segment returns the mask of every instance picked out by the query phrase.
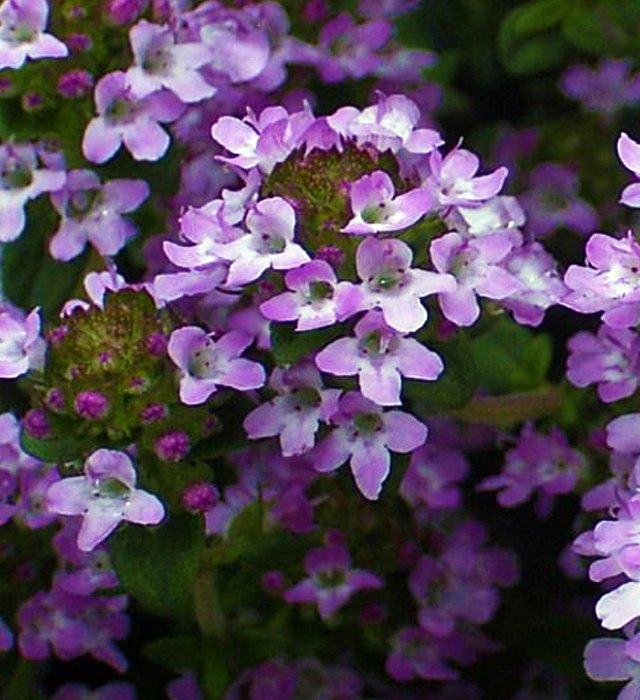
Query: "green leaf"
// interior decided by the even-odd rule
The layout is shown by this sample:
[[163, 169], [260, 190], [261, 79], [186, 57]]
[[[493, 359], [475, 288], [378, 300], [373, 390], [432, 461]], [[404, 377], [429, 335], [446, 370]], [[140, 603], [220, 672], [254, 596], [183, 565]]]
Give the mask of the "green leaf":
[[310, 353], [320, 349], [336, 338], [345, 335], [346, 324], [337, 324], [327, 328], [302, 332], [295, 331], [295, 326], [291, 324], [273, 323], [271, 327], [271, 339], [273, 356], [279, 365], [290, 366]]
[[204, 533], [200, 518], [186, 516], [173, 516], [161, 526], [153, 529], [133, 525], [120, 529], [110, 540], [110, 555], [115, 570], [126, 592], [136, 599], [143, 608], [156, 615], [180, 618], [193, 618], [193, 591], [195, 578], [200, 566], [201, 554], [204, 547]]
[[262, 500], [245, 506], [241, 512], [232, 520], [228, 533], [213, 551], [213, 561], [217, 564], [226, 564], [236, 561], [244, 555], [246, 551], [255, 547], [257, 542], [262, 538], [265, 509], [265, 505]]
[[539, 0], [535, 2], [530, 2], [515, 8], [504, 20], [499, 31], [499, 46], [503, 64], [511, 73], [519, 75], [543, 71], [553, 67], [564, 57], [566, 47], [556, 28], [562, 21], [570, 6], [565, 0]]
[[23, 430], [20, 431], [20, 444], [23, 450], [32, 456], [38, 458], [44, 462], [56, 464], [71, 461], [82, 455], [84, 448], [83, 444], [72, 438], [58, 438], [47, 440], [41, 440], [31, 437]]
[[429, 348], [438, 353], [444, 361], [444, 370], [440, 378], [434, 381], [403, 380], [403, 395], [407, 398], [419, 402], [421, 410], [427, 413], [438, 413], [444, 410], [457, 409], [466, 405], [474, 394], [477, 384], [475, 367], [469, 341], [463, 333], [448, 342], [441, 342], [429, 341]]
[[84, 269], [88, 252], [67, 263], [63, 263], [52, 259], [47, 253], [48, 235], [57, 228], [51, 207], [45, 199], [41, 198], [27, 205], [27, 224], [25, 230], [18, 239], [3, 246], [1, 277], [5, 294], [10, 302], [28, 311], [35, 306], [40, 306], [45, 320], [56, 318], [64, 302], [72, 296]]
[[462, 409], [448, 413], [453, 417], [469, 422], [478, 422], [497, 426], [506, 427], [551, 415], [562, 407], [562, 394], [556, 387], [549, 387], [544, 389], [529, 392], [496, 396], [476, 396]]
[[508, 317], [502, 317], [484, 334], [474, 339], [470, 344], [471, 353], [477, 369], [479, 385], [491, 394], [510, 394], [530, 391], [541, 386], [545, 380], [552, 354], [552, 346], [550, 337], [542, 334], [536, 335], [530, 330], [517, 324]]
[[562, 30], [565, 37], [571, 44], [579, 49], [596, 54], [607, 54], [611, 48], [613, 36], [616, 34], [615, 27], [605, 24], [603, 17], [596, 14], [593, 8], [587, 7], [575, 7], [569, 11], [562, 24]]
[[145, 645], [142, 650], [143, 656], [151, 662], [171, 669], [177, 672], [182, 673], [200, 668], [203, 663], [203, 655], [201, 641], [196, 637], [188, 635], [178, 635], [180, 636], [165, 637], [153, 640]]

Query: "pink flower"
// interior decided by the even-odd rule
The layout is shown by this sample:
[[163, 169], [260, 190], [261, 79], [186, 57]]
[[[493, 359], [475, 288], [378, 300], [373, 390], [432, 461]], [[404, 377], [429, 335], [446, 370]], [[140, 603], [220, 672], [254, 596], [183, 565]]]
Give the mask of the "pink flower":
[[157, 497], [145, 491], [135, 488], [136, 472], [130, 459], [126, 453], [107, 449], [98, 449], [89, 456], [84, 465], [85, 476], [65, 478], [52, 484], [47, 491], [47, 505], [50, 512], [65, 515], [82, 515], [83, 521], [78, 536], [78, 548], [83, 551], [91, 551], [110, 534], [122, 520], [145, 525], [159, 524], [165, 514], [164, 507]]

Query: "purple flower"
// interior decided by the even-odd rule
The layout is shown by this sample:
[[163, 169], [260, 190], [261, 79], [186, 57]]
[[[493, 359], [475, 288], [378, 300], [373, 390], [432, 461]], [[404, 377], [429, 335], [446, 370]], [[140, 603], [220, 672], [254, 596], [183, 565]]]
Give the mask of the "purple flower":
[[355, 338], [341, 338], [333, 342], [317, 354], [315, 361], [320, 370], [339, 376], [347, 376], [358, 374], [361, 392], [367, 398], [382, 406], [393, 405], [400, 405], [401, 375], [409, 378], [425, 380], [436, 380], [444, 368], [442, 361], [436, 353], [428, 349], [415, 339], [407, 338], [390, 328], [384, 321], [381, 312], [372, 311], [365, 315], [355, 326]]
[[586, 243], [586, 256], [589, 267], [574, 265], [569, 266], [564, 279], [566, 285], [572, 290], [562, 301], [563, 305], [582, 313], [591, 313], [604, 310], [603, 320], [607, 325], [617, 328], [629, 327], [636, 324], [640, 317], [640, 247], [630, 231], [624, 239], [617, 239], [602, 233], [594, 233]]
[[508, 174], [508, 170], [504, 167], [500, 167], [488, 175], [476, 176], [480, 163], [478, 157], [473, 153], [458, 146], [452, 150], [443, 158], [440, 152], [435, 150], [430, 154], [429, 163], [431, 172], [426, 185], [432, 188], [436, 201], [442, 206], [452, 205], [463, 206], [472, 206], [489, 199], [499, 192]]
[[316, 259], [285, 272], [285, 283], [289, 290], [273, 297], [262, 303], [259, 308], [263, 316], [270, 320], [281, 321], [297, 321], [296, 330], [305, 331], [330, 325], [358, 311], [360, 296], [356, 287], [347, 281], [338, 283], [336, 275], [331, 266], [323, 260]]
[[247, 415], [243, 424], [249, 438], [254, 439], [279, 435], [283, 457], [293, 456], [307, 452], [313, 447], [320, 420], [327, 422], [337, 409], [337, 403], [340, 390], [334, 389], [323, 389], [319, 373], [312, 365], [293, 366], [287, 370], [275, 368], [269, 384], [280, 394], [275, 399], [256, 408]]
[[95, 689], [91, 690], [85, 685], [80, 683], [69, 683], [58, 689], [51, 700], [86, 700], [90, 698], [93, 700], [136, 700], [136, 695], [134, 687], [130, 683], [124, 682], [112, 682]]
[[365, 175], [352, 184], [350, 192], [351, 205], [354, 216], [342, 230], [343, 233], [362, 235], [376, 233], [400, 231], [414, 224], [431, 209], [434, 202], [432, 195], [427, 189], [418, 188], [394, 198], [395, 190], [391, 177], [382, 171], [376, 171], [368, 175]]
[[211, 61], [211, 55], [206, 46], [198, 42], [175, 44], [175, 30], [142, 20], [130, 29], [130, 41], [135, 63], [126, 73], [126, 82], [134, 98], [141, 99], [162, 88], [170, 89], [181, 101], [188, 103], [196, 102], [214, 95], [218, 89], [207, 82], [197, 70]]
[[145, 491], [135, 488], [136, 472], [130, 459], [126, 453], [107, 449], [100, 449], [93, 452], [85, 462], [83, 476], [65, 478], [51, 485], [47, 493], [47, 506], [51, 512], [66, 515], [82, 515], [83, 521], [78, 537], [78, 548], [83, 551], [91, 551], [101, 542], [123, 521], [147, 525], [158, 524], [165, 515], [164, 507], [157, 497]]
[[584, 649], [584, 667], [587, 674], [592, 680], [601, 681], [629, 681], [617, 696], [615, 700], [634, 700], [640, 696], [640, 635], [635, 635], [631, 639], [601, 638], [591, 640]]
[[366, 309], [376, 308], [381, 310], [388, 325], [401, 333], [409, 333], [420, 329], [427, 320], [427, 311], [420, 301], [421, 297], [434, 293], [455, 291], [456, 283], [455, 278], [448, 274], [440, 274], [410, 267], [413, 255], [409, 246], [401, 240], [367, 237], [359, 246], [356, 253], [356, 266], [359, 277], [363, 280], [361, 308]]
[[504, 262], [513, 247], [513, 242], [510, 237], [494, 236], [466, 239], [456, 232], [451, 232], [435, 239], [430, 246], [430, 253], [435, 269], [441, 273], [448, 273], [454, 277], [456, 282], [456, 290], [439, 292], [438, 299], [442, 312], [447, 319], [459, 326], [471, 326], [480, 316], [480, 307], [475, 294], [494, 299], [501, 299], [515, 293], [520, 287], [519, 281], [505, 269]]
[[46, 0], [5, 0], [0, 6], [0, 69], [8, 68], [17, 69], [23, 66], [27, 58], [35, 59], [67, 57], [68, 53], [67, 47], [55, 37], [43, 31], [47, 23], [49, 12], [49, 7]]
[[40, 167], [37, 150], [31, 144], [1, 144], [0, 149], [0, 242], [8, 242], [18, 237], [23, 230], [26, 222], [24, 209], [27, 202], [45, 192], [55, 191], [64, 185], [66, 176], [63, 170], [44, 168]]
[[410, 452], [425, 442], [427, 435], [427, 427], [411, 415], [400, 411], [383, 412], [381, 408], [357, 392], [349, 392], [340, 399], [339, 410], [330, 420], [338, 427], [315, 447], [309, 456], [316, 471], [325, 472], [335, 470], [349, 459], [352, 472], [359, 490], [367, 499], [376, 500], [390, 471], [390, 450], [403, 453]]
[[584, 235], [592, 233], [598, 222], [598, 216], [589, 204], [576, 196], [579, 184], [577, 175], [571, 168], [551, 163], [542, 163], [532, 172], [529, 179], [529, 189], [519, 199], [527, 214], [528, 227], [535, 236], [544, 236], [552, 232], [560, 225]]
[[37, 308], [31, 311], [24, 320], [18, 312], [8, 311], [0, 312], [0, 378], [10, 379], [24, 374], [30, 370], [39, 369], [44, 365], [44, 357], [46, 346], [44, 339], [40, 335], [40, 325], [39, 309]]
[[65, 186], [50, 196], [53, 205], [61, 217], [60, 225], [49, 243], [49, 251], [53, 258], [67, 262], [81, 253], [87, 242], [91, 243], [102, 256], [115, 255], [136, 232], [135, 226], [120, 215], [136, 210], [149, 194], [149, 187], [144, 180], [123, 179], [113, 180], [102, 185], [98, 176], [90, 170], [76, 170], [68, 172]]
[[418, 627], [404, 627], [396, 634], [392, 642], [392, 647], [386, 662], [386, 671], [394, 679], [400, 681], [408, 681], [417, 677], [429, 680], [452, 680], [458, 678], [458, 673], [446, 664], [447, 648], [446, 638], [435, 636]]
[[[505, 465], [503, 471], [500, 475], [484, 478], [477, 487], [482, 490], [501, 489], [497, 497], [500, 504], [505, 507], [513, 507], [527, 501], [536, 489], [540, 489], [546, 497], [569, 492], [573, 489], [581, 472], [584, 468], [584, 459], [579, 453], [571, 448], [565, 436], [557, 429], [553, 430], [549, 436], [535, 432], [532, 424], [527, 424], [522, 430], [517, 446], [507, 452]], [[540, 507], [547, 509], [543, 501]]]
[[230, 243], [219, 245], [217, 252], [221, 258], [231, 261], [225, 286], [231, 288], [244, 285], [255, 280], [270, 267], [281, 270], [294, 268], [309, 261], [309, 257], [302, 247], [293, 242], [296, 217], [293, 207], [285, 200], [279, 197], [260, 200], [247, 214], [246, 225], [250, 232]]
[[339, 82], [350, 78], [361, 79], [381, 65], [385, 59], [375, 53], [383, 48], [391, 37], [393, 28], [389, 21], [382, 19], [375, 19], [359, 26], [349, 14], [341, 13], [322, 27], [319, 38], [319, 50], [317, 56], [317, 65], [322, 81], [329, 83]]
[[120, 70], [103, 76], [96, 85], [94, 98], [99, 115], [90, 121], [84, 133], [82, 144], [83, 155], [91, 162], [103, 163], [111, 158], [119, 149], [123, 142], [135, 159], [154, 161], [162, 157], [169, 147], [170, 139], [166, 131], [159, 126], [158, 122], [170, 122], [178, 118], [184, 109], [184, 104], [170, 91], [160, 90], [142, 99], [135, 99], [126, 83], [126, 74]]
[[168, 355], [180, 370], [180, 398], [183, 403], [193, 405], [204, 403], [220, 386], [227, 386], [242, 391], [259, 388], [264, 384], [265, 376], [262, 366], [257, 363], [238, 357], [253, 341], [253, 337], [240, 331], [230, 331], [216, 341], [203, 329], [193, 326], [186, 326], [173, 331], [167, 349]]
[[[624, 166], [633, 172], [636, 177], [640, 179], [640, 144], [629, 137], [626, 133], [622, 132], [619, 137], [617, 144], [617, 153]], [[634, 183], [625, 187], [620, 197], [620, 202], [627, 206], [636, 208], [640, 207], [640, 183]]]
[[420, 118], [420, 110], [414, 102], [402, 94], [387, 96], [378, 94], [378, 103], [361, 111], [351, 106], [343, 107], [327, 118], [327, 122], [334, 131], [346, 139], [355, 138], [360, 146], [370, 144], [382, 152], [390, 148], [394, 153], [403, 149], [410, 153], [427, 154], [444, 143], [439, 133], [431, 129], [415, 128]]
[[310, 550], [305, 559], [305, 568], [308, 576], [293, 587], [285, 592], [283, 596], [288, 603], [315, 603], [322, 618], [327, 619], [336, 613], [349, 599], [355, 593], [361, 590], [382, 588], [383, 582], [378, 576], [364, 570], [350, 568], [350, 559], [348, 550], [343, 546], [330, 546], [322, 548]]
[[574, 65], [564, 72], [560, 80], [560, 88], [569, 98], [580, 101], [586, 109], [606, 115], [612, 115], [626, 104], [637, 104], [640, 100], [640, 76], [627, 77], [631, 66], [630, 61], [622, 60], [602, 59], [594, 70], [582, 64]]
[[628, 329], [616, 329], [601, 325], [596, 336], [584, 330], [576, 334], [569, 339], [567, 346], [570, 352], [567, 362], [567, 377], [574, 386], [583, 387], [596, 383], [598, 395], [601, 401], [610, 403], [632, 395], [638, 387], [638, 376], [640, 372], [640, 338], [635, 331]]

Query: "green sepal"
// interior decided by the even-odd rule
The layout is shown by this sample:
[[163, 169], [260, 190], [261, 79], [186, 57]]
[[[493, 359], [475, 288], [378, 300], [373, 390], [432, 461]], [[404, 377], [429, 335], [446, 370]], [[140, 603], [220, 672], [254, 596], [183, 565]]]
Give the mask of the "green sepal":
[[150, 528], [133, 525], [123, 527], [109, 539], [111, 561], [124, 590], [136, 600], [144, 609], [153, 614], [180, 619], [194, 619], [193, 591], [195, 578], [199, 569], [205, 541], [203, 524], [200, 518], [189, 515], [173, 516], [158, 528]]

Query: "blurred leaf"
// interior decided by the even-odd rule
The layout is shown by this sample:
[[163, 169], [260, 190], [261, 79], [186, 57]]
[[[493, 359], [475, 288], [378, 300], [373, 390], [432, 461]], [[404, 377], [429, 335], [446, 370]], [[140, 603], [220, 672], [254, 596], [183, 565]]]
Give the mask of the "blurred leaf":
[[507, 316], [500, 318], [485, 334], [473, 339], [469, 346], [477, 369], [479, 385], [492, 394], [511, 394], [530, 391], [539, 387], [545, 380], [552, 354], [551, 340], [549, 336], [540, 334], [536, 335], [530, 330], [517, 324]]
[[336, 324], [330, 327], [309, 331], [301, 332], [295, 331], [295, 324], [271, 323], [271, 339], [273, 356], [279, 365], [290, 366], [310, 353], [322, 348], [336, 338], [345, 335], [345, 324]]
[[132, 525], [123, 528], [110, 538], [110, 554], [114, 568], [126, 592], [136, 599], [142, 607], [153, 614], [185, 619], [193, 617], [193, 590], [195, 578], [200, 566], [201, 553], [204, 547], [204, 534], [201, 519], [191, 516], [172, 516], [162, 525], [153, 529]]
[[201, 642], [197, 637], [186, 635], [166, 637], [153, 640], [145, 645], [142, 650], [143, 656], [151, 662], [171, 669], [180, 673], [201, 668], [203, 661], [203, 656]]
[[537, 391], [497, 396], [476, 396], [462, 409], [450, 412], [449, 415], [468, 422], [478, 422], [497, 426], [506, 427], [527, 421], [545, 417], [555, 412], [562, 406], [562, 394], [554, 386]]
[[419, 402], [421, 412], [430, 413], [438, 413], [446, 410], [462, 408], [467, 404], [475, 392], [477, 381], [473, 357], [469, 340], [462, 334], [458, 334], [455, 338], [447, 342], [430, 341], [428, 347], [440, 355], [444, 363], [444, 370], [440, 378], [434, 381], [403, 380], [403, 395], [407, 398]]
[[575, 7], [570, 10], [564, 19], [562, 25], [562, 30], [565, 37], [572, 45], [582, 50], [597, 54], [607, 54], [612, 44], [612, 35], [614, 28], [605, 24], [602, 17], [597, 14], [592, 7]]
[[53, 438], [49, 440], [41, 440], [31, 437], [23, 430], [20, 431], [20, 444], [23, 450], [32, 456], [38, 458], [44, 462], [56, 464], [70, 461], [80, 456], [83, 452], [84, 448], [83, 444], [72, 438]]
[[85, 267], [88, 251], [67, 263], [60, 262], [53, 259], [47, 253], [48, 236], [55, 231], [56, 225], [53, 210], [46, 199], [40, 198], [27, 204], [27, 224], [24, 231], [19, 238], [12, 242], [4, 244], [2, 258], [2, 281], [5, 295], [10, 302], [26, 310], [39, 305], [45, 320], [50, 320], [57, 316], [64, 302], [72, 296]]
[[227, 564], [235, 561], [243, 556], [249, 550], [253, 548], [263, 535], [263, 524], [265, 512], [265, 505], [262, 500], [245, 506], [239, 514], [234, 517], [229, 528], [228, 532], [218, 544], [212, 548], [213, 562], [217, 564]]
[[499, 47], [503, 63], [509, 72], [519, 75], [543, 71], [555, 66], [564, 56], [566, 48], [561, 36], [555, 31], [570, 7], [566, 0], [539, 0], [535, 2], [530, 2], [515, 8], [504, 20], [499, 31]]

